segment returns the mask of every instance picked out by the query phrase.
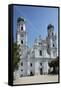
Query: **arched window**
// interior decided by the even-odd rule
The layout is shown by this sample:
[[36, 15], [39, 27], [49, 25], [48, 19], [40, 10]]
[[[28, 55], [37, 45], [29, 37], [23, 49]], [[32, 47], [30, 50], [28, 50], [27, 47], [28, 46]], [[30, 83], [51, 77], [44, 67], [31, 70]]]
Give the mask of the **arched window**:
[[54, 48], [54, 43], [53, 46]]
[[23, 71], [23, 69], [20, 70]]
[[21, 26], [21, 30], [23, 30], [23, 26]]
[[23, 44], [23, 40], [21, 40], [21, 44]]
[[30, 63], [31, 68], [32, 67], [32, 63]]
[[42, 51], [40, 49], [39, 54], [41, 57], [42, 55]]
[[23, 62], [21, 62], [21, 66], [23, 66]]
[[33, 76], [33, 72], [31, 70], [30, 75], [31, 76]]

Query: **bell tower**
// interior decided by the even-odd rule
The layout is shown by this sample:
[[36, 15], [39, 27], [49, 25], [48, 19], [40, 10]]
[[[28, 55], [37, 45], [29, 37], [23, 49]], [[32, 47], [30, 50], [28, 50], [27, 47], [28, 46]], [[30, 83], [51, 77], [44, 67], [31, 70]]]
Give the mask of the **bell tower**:
[[55, 33], [54, 32], [54, 26], [51, 24], [49, 24], [47, 28], [48, 32], [47, 40], [47, 44], [48, 48], [47, 46], [48, 50], [47, 48], [49, 55], [50, 53], [50, 56], [54, 58], [55, 57], [57, 56], [57, 38]]
[[25, 19], [23, 17], [19, 17], [17, 20], [17, 44], [21, 44], [19, 45], [23, 46], [27, 45], [27, 36], [25, 24]]

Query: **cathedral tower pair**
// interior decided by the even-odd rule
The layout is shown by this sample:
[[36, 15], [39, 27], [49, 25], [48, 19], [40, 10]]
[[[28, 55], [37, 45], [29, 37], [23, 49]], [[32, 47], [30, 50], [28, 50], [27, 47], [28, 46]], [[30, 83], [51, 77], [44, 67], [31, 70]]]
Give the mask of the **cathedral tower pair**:
[[[47, 28], [48, 35], [47, 36], [47, 50], [50, 56], [52, 57], [56, 57], [57, 55], [57, 37], [55, 33], [54, 32], [54, 26], [51, 24], [49, 24]], [[24, 18], [23, 17], [19, 17], [17, 20], [17, 44], [20, 44], [22, 47], [27, 45], [27, 36], [25, 24], [26, 23]]]

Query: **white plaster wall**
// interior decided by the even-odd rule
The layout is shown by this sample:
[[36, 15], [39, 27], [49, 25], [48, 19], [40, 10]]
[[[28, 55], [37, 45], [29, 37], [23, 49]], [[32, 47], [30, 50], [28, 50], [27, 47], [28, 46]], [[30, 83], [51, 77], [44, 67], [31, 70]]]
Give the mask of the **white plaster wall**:
[[26, 30], [25, 25], [24, 23], [23, 26], [24, 32]]
[[20, 39], [19, 41], [21, 45], [21, 40], [23, 40], [23, 44], [26, 45], [27, 40], [26, 37], [25, 32], [23, 37], [22, 38], [20, 34]]
[[43, 50], [42, 52], [42, 56], [40, 56], [39, 51], [42, 49], [37, 48], [39, 49], [35, 49], [35, 58], [40, 58], [41, 57], [42, 59], [43, 55]]
[[14, 79], [15, 80], [19, 78], [19, 70], [15, 70], [13, 74], [14, 76], [13, 75]]
[[21, 22], [20, 21], [20, 26], [18, 27], [21, 32], [21, 27], [23, 27], [24, 32], [25, 30], [25, 23]]
[[[24, 77], [25, 76], [27, 75], [27, 63], [26, 59], [24, 59], [20, 61], [19, 68], [19, 72], [20, 76], [19, 74], [20, 77], [22, 73]], [[21, 66], [21, 62], [23, 62], [23, 66]], [[21, 71], [22, 70], [24, 71]]]
[[39, 62], [37, 60], [35, 63], [35, 75], [39, 75], [40, 74], [39, 67]]
[[50, 57], [47, 52], [47, 49], [45, 47], [43, 50], [43, 57], [46, 58], [50, 58]]
[[28, 61], [27, 70], [27, 75], [30, 75], [30, 68], [29, 70], [30, 65], [30, 61]]
[[[30, 59], [29, 57], [27, 68], [27, 75], [30, 75], [31, 70], [32, 71], [34, 75], [35, 73], [35, 63], [34, 59]], [[32, 66], [29, 65], [32, 63]]]
[[43, 62], [43, 74], [48, 74], [49, 65], [48, 67], [48, 61], [44, 61], [46, 62]]
[[19, 46], [20, 42], [20, 34], [18, 32], [17, 37], [17, 43]]
[[[47, 49], [45, 47], [44, 49], [40, 48], [41, 49], [37, 48], [39, 49], [35, 49], [35, 57], [38, 58], [44, 58], [42, 57], [46, 58], [50, 58], [50, 57], [47, 52]], [[40, 49], [42, 51], [42, 55], [39, 54]]]

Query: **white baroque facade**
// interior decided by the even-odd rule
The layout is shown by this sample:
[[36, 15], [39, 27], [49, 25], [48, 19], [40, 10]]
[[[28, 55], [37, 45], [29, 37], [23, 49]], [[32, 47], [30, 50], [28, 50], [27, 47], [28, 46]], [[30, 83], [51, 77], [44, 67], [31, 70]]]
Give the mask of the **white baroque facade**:
[[54, 26], [50, 24], [48, 25], [47, 30], [47, 35], [44, 41], [41, 37], [40, 35], [36, 40], [35, 38], [34, 44], [32, 48], [29, 48], [27, 45], [27, 34], [26, 30], [25, 21], [23, 17], [19, 17], [21, 18], [18, 18], [17, 23], [17, 44], [20, 44], [21, 48], [21, 53], [20, 51], [21, 54], [20, 61], [18, 65], [19, 66], [18, 70], [14, 72], [14, 76], [15, 78], [19, 78], [24, 76], [25, 78], [25, 76], [36, 75], [48, 74], [50, 68], [49, 67], [48, 63], [52, 61], [50, 60], [52, 60], [57, 57], [57, 43], [56, 45], [57, 41], [57, 37], [55, 33], [54, 32]]

